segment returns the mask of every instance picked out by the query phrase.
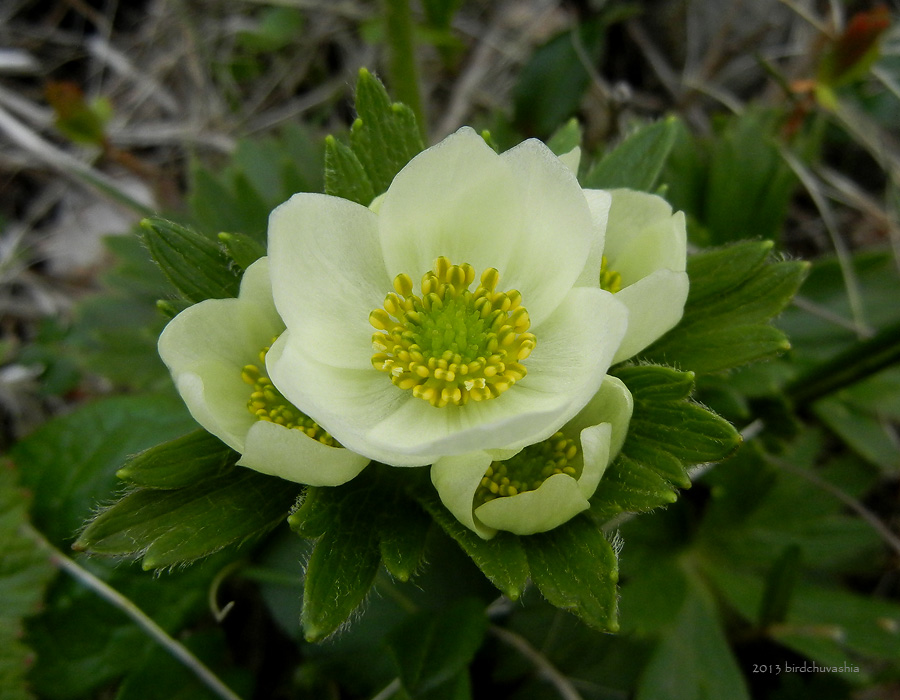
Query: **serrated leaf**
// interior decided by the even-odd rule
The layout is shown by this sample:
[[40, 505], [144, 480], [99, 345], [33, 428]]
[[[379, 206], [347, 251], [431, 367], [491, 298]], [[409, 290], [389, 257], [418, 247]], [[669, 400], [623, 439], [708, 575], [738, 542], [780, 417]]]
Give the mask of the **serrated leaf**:
[[677, 401], [689, 397], [694, 387], [694, 374], [690, 372], [683, 372], [668, 367], [640, 365], [641, 366], [625, 366], [617, 367], [614, 374], [627, 385], [633, 396], [637, 396], [643, 401]]
[[416, 503], [407, 500], [397, 507], [384, 509], [379, 527], [380, 533], [379, 547], [383, 564], [392, 575], [401, 581], [407, 581], [420, 566], [425, 553], [426, 543], [432, 519], [419, 508]]
[[[305, 502], [302, 508], [307, 508], [307, 515], [316, 510], [316, 515], [327, 527], [314, 529], [318, 531], [324, 529], [314, 548], [307, 565], [301, 620], [306, 640], [318, 641], [328, 636], [343, 624], [364, 599], [372, 585], [380, 563], [378, 528], [373, 527], [372, 516], [381, 505], [378, 490], [372, 488], [372, 480], [358, 477], [346, 485], [329, 489], [314, 489], [313, 503]], [[296, 512], [293, 517], [292, 527], [296, 527]]]
[[[693, 374], [652, 366], [618, 368], [613, 373], [624, 381], [632, 393], [635, 406], [623, 452], [628, 457], [642, 461], [652, 468], [656, 468], [656, 464], [636, 456], [641, 450], [648, 455], [664, 452], [672, 455], [686, 466], [704, 462], [718, 461], [727, 457], [740, 444], [740, 435], [728, 422], [686, 398], [685, 390], [692, 384]], [[663, 475], [671, 469], [667, 463], [660, 463]]]
[[575, 614], [590, 626], [600, 630], [614, 632], [618, 630], [617, 605], [618, 560], [614, 550], [596, 523], [582, 515], [553, 530], [525, 538], [524, 543], [532, 579], [546, 599], [555, 606]]
[[454, 679], [460, 672], [465, 672], [482, 643], [487, 629], [488, 622], [483, 603], [477, 599], [467, 598], [437, 612], [424, 611], [409, 616], [387, 635], [387, 646], [399, 669], [399, 675], [404, 689], [414, 698], [434, 697], [431, 692]]
[[453, 538], [492, 583], [510, 599], [517, 600], [523, 592], [529, 573], [528, 564], [520, 538], [505, 532], [501, 532], [491, 540], [483, 540], [459, 522], [443, 505], [434, 493], [423, 490], [412, 494], [422, 506], [448, 535]]
[[772, 241], [742, 241], [729, 246], [705, 250], [700, 253], [689, 257], [687, 263], [687, 271], [691, 282], [690, 299], [692, 303], [698, 304], [709, 299], [714, 299], [742, 284], [763, 266], [774, 245]]
[[[632, 420], [626, 444], [642, 442], [646, 444], [655, 444], [688, 465], [719, 461], [730, 455], [740, 443], [740, 436], [731, 424], [698, 405], [687, 401], [675, 402], [649, 402], [640, 408], [637, 417]], [[623, 447], [627, 455], [632, 454], [627, 448]]]
[[161, 489], [174, 489], [186, 487], [207, 479], [219, 477], [231, 472], [239, 456], [215, 437], [203, 430], [196, 431], [146, 450], [129, 459], [117, 473], [118, 477], [139, 486]]
[[33, 517], [35, 524], [52, 542], [67, 548], [85, 520], [100, 502], [107, 501], [120, 483], [114, 473], [129, 456], [148, 448], [162, 440], [172, 439], [197, 427], [182, 403], [177, 397], [145, 395], [140, 396], [111, 398], [93, 402], [68, 415], [50, 421], [14, 447], [9, 454], [20, 469], [22, 483], [34, 493]]
[[35, 548], [34, 540], [25, 535], [23, 529], [30, 527], [27, 516], [28, 498], [17, 486], [16, 474], [11, 465], [0, 461], [0, 600], [4, 601], [0, 609], [0, 693], [10, 700], [32, 700], [33, 696], [30, 691], [26, 679], [33, 653], [22, 641], [24, 635], [23, 618], [37, 611], [46, 586], [56, 573], [46, 554]]
[[257, 260], [266, 255], [266, 248], [254, 239], [243, 234], [222, 232], [218, 235], [218, 239], [225, 249], [228, 255], [238, 266], [244, 270]]
[[799, 262], [770, 262], [759, 265], [765, 244], [741, 243], [717, 250], [705, 251], [689, 258], [688, 270], [691, 286], [683, 317], [679, 324], [641, 354], [644, 358], [700, 373], [718, 372], [777, 355], [790, 347], [784, 334], [766, 323], [789, 303], [807, 274], [808, 264]]
[[209, 239], [179, 224], [154, 217], [142, 221], [142, 237], [150, 253], [168, 279], [179, 292], [191, 301], [198, 302], [210, 298], [222, 298], [237, 297], [241, 277], [232, 267], [229, 259], [218, 245]]
[[144, 488], [128, 494], [92, 519], [80, 535], [74, 547], [95, 554], [118, 556], [142, 556], [144, 569], [161, 568], [191, 562], [216, 552], [230, 545], [240, 544], [266, 533], [286, 518], [297, 497], [300, 486], [241, 467], [234, 467], [224, 474], [183, 488], [167, 490]]
[[644, 512], [676, 502], [677, 494], [668, 481], [656, 471], [635, 460], [629, 459], [625, 454], [620, 454], [613, 464], [608, 467], [591, 501], [591, 516], [603, 523], [624, 512]]
[[336, 196], [368, 206], [376, 196], [371, 182], [365, 170], [356, 155], [349, 147], [338, 141], [332, 136], [327, 136], [325, 142], [325, 192], [330, 195]]
[[356, 109], [359, 117], [353, 124], [350, 135], [351, 147], [365, 171], [376, 195], [385, 192], [396, 174], [417, 154], [424, 148], [415, 117], [407, 106], [399, 103], [392, 104], [382, 83], [365, 69], [360, 69], [356, 88]]
[[627, 188], [648, 192], [653, 190], [674, 143], [679, 126], [676, 118], [672, 117], [644, 127], [629, 135], [620, 145], [604, 156], [588, 173], [582, 183], [584, 187], [595, 189]]

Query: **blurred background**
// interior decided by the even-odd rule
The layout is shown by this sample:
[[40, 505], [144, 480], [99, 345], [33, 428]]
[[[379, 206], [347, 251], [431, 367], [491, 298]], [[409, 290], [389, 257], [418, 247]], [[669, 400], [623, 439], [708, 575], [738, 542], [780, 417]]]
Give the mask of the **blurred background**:
[[[779, 256], [811, 260], [814, 268], [795, 302], [778, 320], [794, 347], [778, 361], [698, 377], [698, 398], [745, 431], [746, 445], [732, 461], [707, 472], [670, 508], [618, 524], [623, 535], [620, 636], [600, 635], [531, 595], [521, 604], [492, 606], [492, 620], [503, 622], [467, 655], [472, 693], [458, 698], [900, 698], [900, 328], [900, 4], [844, 0], [421, 0], [409, 3], [344, 0], [4, 0], [0, 6], [0, 447], [18, 467], [27, 495], [8, 487], [9, 513], [31, 498], [27, 520], [65, 551], [82, 521], [117, 489], [114, 473], [125, 456], [184, 431], [190, 420], [173, 404], [171, 382], [156, 354], [156, 338], [166, 319], [155, 307], [168, 288], [132, 232], [141, 217], [158, 212], [208, 232], [264, 232], [268, 211], [296, 191], [322, 191], [324, 135], [349, 132], [356, 75], [365, 66], [419, 113], [429, 144], [467, 124], [486, 131], [502, 150], [526, 138], [581, 138], [584, 170], [640, 127], [667, 116], [677, 117], [677, 133], [660, 179], [664, 197], [687, 213], [693, 249], [752, 239], [771, 239]], [[496, 595], [463, 555], [443, 554], [407, 589], [384, 577], [361, 618], [332, 643], [304, 644], [297, 623], [304, 542], [279, 529], [265, 544], [155, 579], [133, 567], [90, 564], [177, 634], [246, 698], [399, 698], [387, 632], [416, 610], [440, 609], [460, 595]], [[189, 675], [116, 612], [73, 583], [36, 569], [24, 579], [12, 562], [0, 574], [0, 599], [17, 600], [0, 619], [11, 645], [0, 657], [0, 697], [61, 699], [205, 697]], [[398, 7], [409, 12], [415, 63], [399, 61], [390, 24]], [[219, 626], [206, 598], [238, 604]], [[787, 671], [812, 662], [844, 671]]]

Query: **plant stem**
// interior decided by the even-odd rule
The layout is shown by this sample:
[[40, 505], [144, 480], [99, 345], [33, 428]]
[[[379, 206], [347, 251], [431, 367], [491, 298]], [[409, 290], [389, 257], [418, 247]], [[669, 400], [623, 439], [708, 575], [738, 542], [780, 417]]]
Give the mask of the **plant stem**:
[[858, 342], [837, 356], [813, 368], [793, 381], [785, 387], [786, 394], [798, 408], [808, 405], [843, 388], [875, 374], [900, 360], [900, 322], [884, 329], [871, 338]]
[[540, 676], [554, 686], [560, 697], [564, 700], [584, 700], [566, 676], [557, 669], [541, 652], [536, 649], [523, 637], [502, 627], [491, 625], [489, 629], [490, 633], [508, 645], [515, 649], [524, 657], [534, 664]]
[[426, 126], [419, 85], [413, 34], [413, 26], [409, 0], [382, 0], [382, 5], [388, 50], [388, 68], [394, 93], [397, 98], [411, 108], [416, 118], [423, 140], [427, 140]]
[[25, 532], [39, 547], [47, 553], [52, 564], [61, 569], [125, 614], [155, 641], [186, 667], [208, 688], [216, 695], [224, 700], [241, 700], [241, 698], [229, 688], [201, 661], [188, 649], [169, 635], [151, 618], [129, 599], [51, 545], [40, 532], [28, 527]]

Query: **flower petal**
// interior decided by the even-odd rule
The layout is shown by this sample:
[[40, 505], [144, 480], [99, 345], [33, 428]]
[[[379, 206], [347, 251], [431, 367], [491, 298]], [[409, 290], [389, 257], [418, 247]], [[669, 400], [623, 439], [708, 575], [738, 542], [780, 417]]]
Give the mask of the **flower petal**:
[[528, 535], [546, 531], [565, 523], [580, 512], [590, 507], [588, 500], [583, 496], [576, 480], [566, 474], [556, 474], [545, 480], [537, 490], [525, 492], [512, 496], [497, 498], [482, 505], [475, 509], [474, 517], [488, 527], [511, 532], [518, 535]]
[[614, 357], [613, 362], [619, 362], [635, 355], [676, 325], [682, 317], [689, 289], [689, 280], [686, 273], [660, 269], [620, 291], [614, 296], [629, 309], [628, 327], [624, 338]]
[[609, 213], [611, 206], [612, 198], [609, 192], [601, 190], [593, 190], [585, 189], [583, 193], [588, 204], [594, 228], [594, 234], [586, 262], [583, 270], [576, 282], [576, 286], [597, 286], [601, 270]]
[[501, 157], [517, 176], [517, 186], [522, 200], [520, 206], [519, 234], [513, 243], [514, 253], [505, 270], [499, 268], [503, 286], [520, 290], [533, 323], [536, 327], [555, 309], [581, 274], [592, 245], [596, 238], [596, 221], [575, 175], [541, 142], [531, 138], [506, 152]]
[[385, 270], [377, 230], [377, 215], [365, 207], [339, 198], [316, 194], [300, 193], [272, 211], [269, 221], [269, 245], [274, 302], [296, 342], [318, 360], [342, 367], [371, 368], [373, 329], [368, 320], [371, 311], [382, 306], [386, 294], [393, 290], [392, 283]]
[[171, 372], [177, 388], [192, 415], [199, 424], [237, 451], [243, 450], [243, 436], [255, 420], [246, 407], [250, 390], [241, 377], [241, 369], [247, 364], [258, 362], [259, 353], [284, 327], [266, 290], [268, 286], [268, 261], [263, 257], [247, 269], [241, 283], [240, 297], [235, 299], [210, 299], [187, 308], [170, 321], [161, 334], [158, 346], [159, 354]]
[[267, 355], [267, 370], [272, 381], [287, 399], [326, 430], [347, 449], [372, 459], [396, 466], [420, 466], [431, 463], [432, 459], [401, 453], [389, 446], [378, 447], [367, 440], [365, 432], [409, 401], [421, 402], [424, 408], [431, 408], [426, 403], [395, 387], [387, 376], [372, 369], [364, 370], [336, 367], [312, 357], [297, 343], [293, 343], [293, 331], [286, 331], [272, 346]]
[[391, 277], [404, 271], [416, 282], [441, 254], [457, 264], [468, 262], [480, 273], [491, 266], [499, 270], [501, 289], [519, 289], [533, 323], [540, 323], [568, 292], [583, 267], [594, 234], [589, 210], [573, 173], [539, 141], [527, 141], [498, 157], [472, 129], [464, 128], [416, 157], [397, 175], [379, 209], [379, 222], [386, 264]]
[[359, 474], [370, 460], [341, 447], [330, 447], [310, 437], [301, 431], [265, 421], [256, 421], [247, 434], [243, 454], [238, 464], [260, 472], [310, 486], [335, 486], [345, 483]]
[[379, 226], [385, 263], [390, 277], [406, 272], [416, 284], [423, 274], [431, 269], [436, 258], [443, 255], [455, 264], [470, 263], [479, 273], [490, 266], [503, 270], [510, 256], [509, 233], [515, 231], [519, 218], [516, 211], [519, 200], [514, 177], [498, 156], [473, 129], [465, 127], [415, 157], [398, 173], [378, 207]]
[[473, 515], [473, 500], [479, 485], [494, 457], [483, 450], [462, 455], [439, 458], [430, 469], [431, 479], [443, 503], [460, 522], [484, 539], [489, 539], [496, 534], [496, 530], [485, 526]]
[[612, 426], [608, 459], [610, 461], [616, 457], [624, 444], [633, 410], [633, 398], [627, 386], [617, 377], [606, 375], [598, 391], [577, 415], [562, 430], [568, 437], [573, 438], [589, 427], [603, 423], [608, 423]]
[[293, 342], [293, 331], [286, 331], [267, 354], [267, 367], [274, 384], [295, 406], [315, 420], [348, 449], [394, 466], [418, 466], [431, 463], [442, 456], [496, 448], [519, 448], [547, 438], [576, 413], [598, 389], [625, 329], [626, 309], [610, 294], [598, 289], [574, 288], [550, 319], [537, 330], [538, 346], [527, 361], [528, 375], [500, 397], [486, 401], [436, 408], [393, 385], [385, 374], [376, 371], [333, 367], [310, 356], [301, 345]]
[[659, 196], [627, 190], [613, 190], [604, 253], [611, 269], [622, 275], [623, 286], [627, 286], [659, 269], [684, 271], [686, 260], [686, 232], [683, 212], [672, 213], [671, 207]]
[[610, 423], [603, 423], [588, 427], [581, 431], [580, 437], [581, 449], [584, 462], [581, 475], [577, 481], [579, 489], [584, 498], [589, 499], [595, 491], [609, 463], [612, 427]]
[[575, 146], [573, 149], [566, 153], [558, 156], [559, 160], [577, 177], [581, 159], [582, 152], [580, 146]]

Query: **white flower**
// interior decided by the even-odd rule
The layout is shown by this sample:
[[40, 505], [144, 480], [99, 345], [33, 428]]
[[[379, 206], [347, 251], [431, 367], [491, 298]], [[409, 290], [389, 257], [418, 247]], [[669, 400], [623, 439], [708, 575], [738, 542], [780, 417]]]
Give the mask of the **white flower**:
[[167, 325], [159, 339], [159, 354], [170, 370], [178, 390], [193, 416], [199, 424], [241, 455], [238, 464], [295, 482], [318, 486], [334, 486], [353, 479], [370, 460], [337, 445], [321, 428], [291, 405], [271, 386], [261, 369], [260, 355], [285, 328], [272, 302], [268, 260], [264, 257], [249, 267], [242, 278], [239, 298], [206, 300], [184, 310]]
[[266, 367], [276, 386], [293, 404], [316, 421], [348, 449], [394, 466], [426, 465], [442, 457], [492, 449], [517, 449], [546, 439], [577, 414], [597, 391], [626, 330], [626, 306], [598, 285], [602, 259], [591, 252], [602, 245], [610, 199], [606, 192], [581, 190], [573, 173], [541, 143], [531, 140], [497, 156], [472, 129], [465, 128], [414, 158], [396, 177], [375, 210], [327, 195], [299, 194], [272, 212], [268, 226], [274, 302], [287, 328], [268, 353]]
[[595, 245], [591, 254], [594, 260], [600, 258], [604, 263], [601, 284], [615, 293], [617, 299], [629, 309], [627, 332], [613, 359], [614, 363], [631, 358], [676, 325], [681, 320], [690, 282], [686, 273], [686, 230], [684, 212], [674, 213], [668, 203], [658, 196], [636, 191], [620, 189], [611, 191], [612, 199], [605, 241]]
[[437, 460], [431, 468], [431, 478], [444, 504], [460, 522], [485, 539], [493, 537], [498, 529], [521, 535], [528, 535], [553, 529], [590, 507], [588, 499], [593, 495], [606, 468], [618, 453], [625, 439], [634, 402], [627, 387], [615, 377], [606, 377], [598, 392], [580, 412], [557, 433], [546, 440], [518, 451], [484, 450]]

